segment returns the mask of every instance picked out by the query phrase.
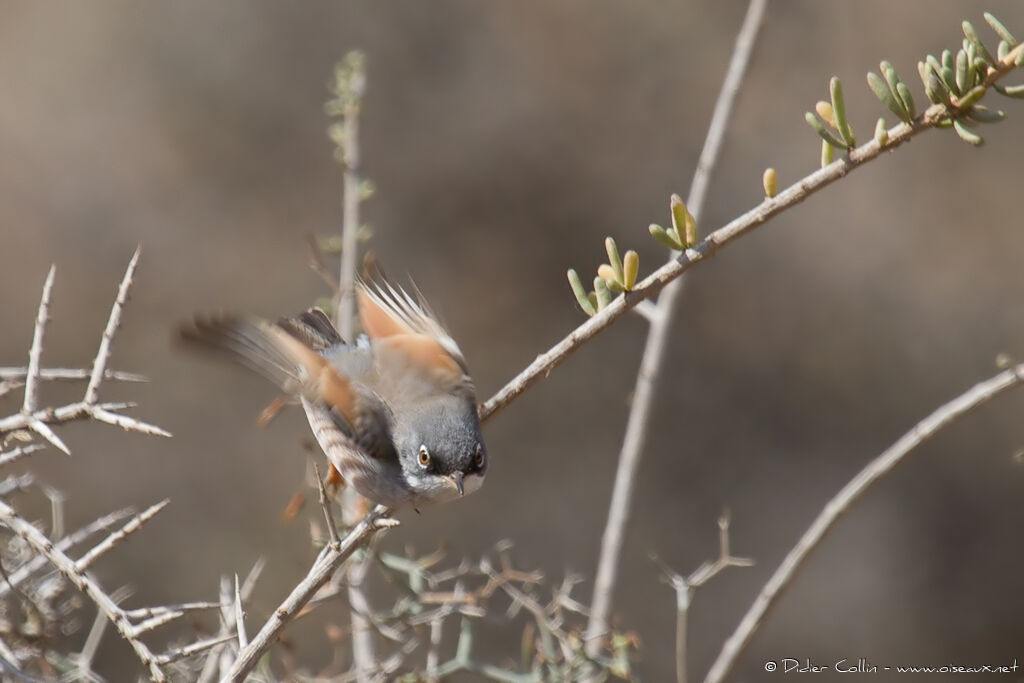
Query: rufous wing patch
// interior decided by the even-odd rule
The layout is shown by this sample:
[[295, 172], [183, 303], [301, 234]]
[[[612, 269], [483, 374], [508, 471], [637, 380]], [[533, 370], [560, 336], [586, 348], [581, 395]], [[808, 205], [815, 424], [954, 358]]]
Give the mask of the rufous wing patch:
[[375, 347], [379, 358], [385, 366], [397, 372], [410, 370], [424, 374], [438, 384], [449, 386], [460, 384], [464, 381], [464, 370], [436, 339], [421, 334], [392, 335], [375, 343]]
[[412, 332], [409, 328], [390, 314], [382, 307], [361, 287], [356, 287], [357, 298], [360, 317], [364, 332], [372, 339], [379, 339], [399, 335], [406, 335]]
[[264, 331], [279, 349], [304, 370], [307, 384], [305, 392], [338, 412], [350, 425], [355, 424], [357, 401], [357, 393], [350, 381], [339, 373], [326, 359], [306, 345], [277, 326], [267, 325]]

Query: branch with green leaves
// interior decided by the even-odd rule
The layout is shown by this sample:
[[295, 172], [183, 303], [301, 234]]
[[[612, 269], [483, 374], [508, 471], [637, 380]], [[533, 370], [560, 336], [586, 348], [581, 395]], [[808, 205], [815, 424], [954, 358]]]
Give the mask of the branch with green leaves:
[[[577, 301], [590, 318], [537, 358], [480, 407], [481, 418], [488, 419], [541, 380], [579, 348], [640, 303], [658, 294], [667, 284], [749, 232], [855, 170], [933, 128], [953, 128], [965, 141], [980, 144], [973, 127], [983, 122], [1002, 120], [1005, 114], [980, 104], [981, 99], [991, 90], [1008, 97], [1024, 97], [1024, 85], [1004, 85], [1001, 80], [1024, 64], [1024, 46], [991, 14], [984, 15], [1001, 40], [994, 56], [981, 42], [972, 26], [964, 21], [964, 48], [950, 57], [924, 59], [927, 68], [925, 88], [932, 105], [918, 114], [909, 88], [887, 62], [882, 63], [883, 76], [869, 77], [869, 85], [879, 98], [901, 121], [893, 126], [878, 125], [872, 139], [858, 147], [846, 114], [846, 103], [839, 79], [832, 79], [828, 108], [819, 107], [812, 126], [830, 150], [843, 150], [841, 158], [828, 157], [822, 167], [776, 193], [778, 180], [772, 168], [764, 172], [765, 201], [691, 245], [684, 220], [682, 233], [674, 211], [673, 230], [651, 228], [652, 235], [670, 249], [685, 245], [670, 261], [617, 296], [602, 301], [597, 297], [602, 284], [595, 282], [594, 298], [584, 288], [578, 275], [569, 277]], [[605, 289], [612, 290], [600, 270], [598, 274]]]

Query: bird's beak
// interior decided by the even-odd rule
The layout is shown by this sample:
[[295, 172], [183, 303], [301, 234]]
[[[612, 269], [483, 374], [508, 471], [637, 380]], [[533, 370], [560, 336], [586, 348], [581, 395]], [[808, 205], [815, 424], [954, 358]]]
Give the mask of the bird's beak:
[[456, 471], [448, 475], [449, 480], [450, 480], [457, 490], [460, 496], [464, 496], [464, 486], [463, 482], [464, 478], [464, 474], [460, 471]]

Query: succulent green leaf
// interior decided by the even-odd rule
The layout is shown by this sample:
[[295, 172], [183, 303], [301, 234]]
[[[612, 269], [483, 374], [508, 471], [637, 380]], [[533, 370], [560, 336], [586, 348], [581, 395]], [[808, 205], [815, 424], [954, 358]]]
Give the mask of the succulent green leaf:
[[830, 93], [832, 106], [836, 123], [836, 127], [842, 138], [846, 148], [851, 149], [856, 146], [855, 138], [846, 113], [842, 88], [840, 80], [837, 76], [833, 76], [830, 80]]
[[939, 75], [940, 75], [942, 82], [949, 91], [953, 94], [958, 95], [962, 94], [962, 92], [958, 87], [956, 82], [955, 71], [949, 67], [943, 66]]
[[916, 117], [916, 109], [914, 101], [908, 86], [902, 81], [897, 84], [897, 94], [901, 102], [904, 106], [908, 116], [911, 120]]
[[984, 17], [986, 21], [990, 26], [999, 36], [1002, 40], [1007, 42], [1011, 47], [1015, 46], [1019, 43], [1015, 38], [997, 18], [989, 12], [985, 12]]
[[890, 62], [883, 60], [880, 64], [880, 68], [883, 76], [891, 92], [897, 95], [898, 91], [897, 85], [902, 81], [895, 69]]
[[660, 243], [667, 248], [678, 251], [683, 251], [685, 246], [674, 236], [674, 230], [672, 235], [661, 226], [653, 223], [649, 227], [650, 234]]
[[918, 62], [918, 70], [927, 96], [933, 104], [945, 104], [947, 100], [944, 89], [942, 88], [940, 80], [935, 76], [929, 64], [922, 62]]
[[963, 122], [958, 119], [953, 121], [953, 127], [960, 138], [974, 146], [980, 146], [984, 144], [984, 139], [979, 135], [970, 130]]
[[883, 146], [888, 143], [889, 137], [884, 118], [879, 118], [876, 124], [874, 134], [874, 138], [877, 143]]
[[670, 207], [673, 229], [680, 243], [685, 243], [683, 239], [685, 232], [686, 217], [687, 213], [684, 203], [679, 194], [672, 194], [670, 198]]
[[837, 148], [841, 148], [845, 149], [847, 146], [839, 136], [820, 119], [811, 112], [805, 112], [805, 119], [809, 125], [813, 128], [824, 141]]
[[984, 65], [984, 61], [977, 57], [976, 49], [973, 44], [968, 43], [965, 48], [967, 64], [967, 82], [969, 88], [977, 83], [978, 68], [978, 64]]
[[956, 99], [956, 106], [961, 109], [966, 109], [970, 107], [984, 96], [987, 91], [986, 86], [978, 85], [967, 92], [960, 98]]
[[956, 60], [955, 79], [958, 92], [964, 93], [970, 86], [967, 64], [967, 54], [962, 50], [957, 52]]
[[623, 283], [626, 290], [632, 290], [636, 283], [639, 269], [639, 256], [635, 250], [628, 250], [623, 259], [623, 270], [624, 278]]
[[600, 311], [607, 307], [613, 298], [612, 294], [604, 280], [599, 277], [594, 277], [594, 291], [597, 298], [597, 310]]
[[771, 198], [775, 197], [777, 193], [778, 187], [777, 173], [774, 168], [768, 168], [764, 171], [762, 179], [764, 191], [767, 198]]
[[582, 310], [589, 316], [593, 316], [596, 312], [596, 310], [583, 286], [580, 278], [578, 274], [575, 270], [570, 268], [567, 272], [567, 277], [576, 299]]
[[990, 110], [983, 105], [976, 104], [968, 110], [966, 115], [972, 120], [981, 123], [997, 123], [1005, 119], [1005, 112], [1001, 110]]
[[683, 242], [687, 248], [694, 246], [697, 242], [697, 227], [694, 219], [692, 215], [687, 209], [685, 212], [685, 228], [683, 238]]
[[995, 61], [992, 56], [987, 50], [971, 23], [966, 20], [962, 22], [962, 29], [967, 40], [974, 45], [978, 55], [982, 57], [987, 62], [991, 64]]
[[1001, 40], [997, 47], [997, 56], [999, 61], [1003, 61], [1010, 50], [1011, 46], [1005, 40]]
[[834, 152], [835, 148], [829, 143], [823, 140], [821, 150], [821, 167], [824, 168], [833, 162], [834, 158]]
[[615, 242], [613, 238], [609, 236], [605, 241], [605, 245], [609, 263], [614, 274], [614, 282], [623, 283], [623, 271], [622, 262]]
[[894, 92], [890, 90], [885, 80], [872, 72], [868, 72], [867, 77], [868, 85], [880, 101], [892, 112], [899, 118], [905, 121], [908, 119], [907, 114], [898, 100]]
[[948, 49], [944, 49], [941, 56], [941, 63], [943, 67], [953, 70], [955, 69], [955, 57], [953, 53]]
[[1019, 99], [1024, 98], [1024, 84], [1009, 86], [1003, 86], [995, 83], [994, 87], [999, 93], [1005, 96]]
[[[616, 280], [615, 272], [609, 264], [601, 264], [598, 268], [597, 275], [605, 281], [609, 288], [615, 291], [623, 291], [622, 283]], [[617, 286], [619, 290], [615, 290]]]

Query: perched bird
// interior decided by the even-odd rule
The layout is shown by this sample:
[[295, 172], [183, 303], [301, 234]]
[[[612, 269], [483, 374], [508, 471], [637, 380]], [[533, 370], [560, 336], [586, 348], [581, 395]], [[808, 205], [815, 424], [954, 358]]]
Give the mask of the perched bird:
[[284, 318], [275, 323], [256, 318], [233, 316], [197, 317], [194, 324], [182, 329], [184, 339], [200, 346], [228, 351], [239, 361], [276, 383], [285, 393], [300, 398], [312, 430], [324, 453], [350, 486], [369, 501], [395, 507], [444, 503], [479, 489], [489, 464], [477, 410], [474, 386], [460, 349], [425, 303], [386, 281], [371, 284], [359, 281], [356, 292], [360, 318], [365, 335], [357, 344], [344, 341], [324, 311], [313, 308], [295, 318]]

